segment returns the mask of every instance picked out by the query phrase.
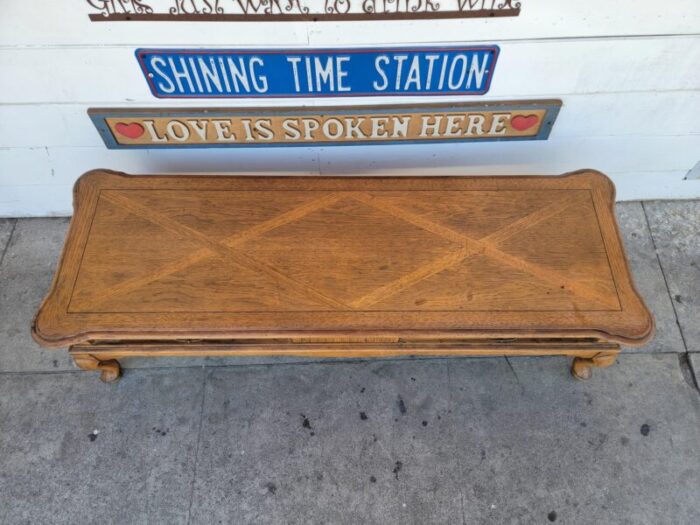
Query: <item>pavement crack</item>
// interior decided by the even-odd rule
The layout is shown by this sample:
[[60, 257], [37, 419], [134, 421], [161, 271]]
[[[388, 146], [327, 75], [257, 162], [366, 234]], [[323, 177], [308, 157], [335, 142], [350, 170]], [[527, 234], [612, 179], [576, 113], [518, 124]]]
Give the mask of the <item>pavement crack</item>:
[[460, 500], [460, 508], [461, 512], [460, 512], [462, 520], [462, 525], [466, 525], [465, 511], [464, 506], [464, 497], [463, 492], [461, 487], [459, 488]]
[[8, 251], [14, 235], [18, 220], [14, 218], [10, 233], [0, 256], [0, 268]]
[[650, 223], [647, 213], [644, 201], [641, 201], [641, 204], [647, 227], [657, 261], [662, 274], [663, 279], [667, 292], [668, 297], [672, 307], [676, 323], [682, 340], [685, 353], [688, 354], [688, 347], [685, 336], [683, 332], [683, 329], [679, 320], [675, 302], [670, 289], [666, 275], [666, 272], [662, 263]]
[[194, 454], [193, 474], [190, 486], [190, 493], [187, 517], [187, 524], [191, 524], [191, 511], [193, 502], [194, 492], [197, 475], [198, 458], [201, 438], [205, 405], [206, 387], [206, 380], [208, 373], [206, 368], [202, 367], [203, 376], [202, 379], [202, 399], [200, 409], [200, 417]]
[[520, 388], [522, 392], [524, 392], [524, 388], [520, 381], [518, 376], [508, 357], [509, 356], [504, 356], [505, 359], [509, 367], [515, 378], [516, 382]]
[[447, 360], [444, 364], [445, 364], [447, 380], [448, 407], [448, 413], [451, 413], [453, 407], [452, 398], [452, 381], [449, 363]]
[[684, 379], [688, 385], [698, 392], [700, 392], [700, 388], [698, 384], [698, 379], [697, 374], [689, 357], [689, 353], [679, 353], [678, 356], [678, 360], [681, 373]]
[[9, 376], [20, 376], [25, 375], [29, 376], [34, 375], [50, 375], [73, 374], [85, 374], [85, 370], [77, 369], [75, 370], [0, 370], [0, 376], [8, 375]]

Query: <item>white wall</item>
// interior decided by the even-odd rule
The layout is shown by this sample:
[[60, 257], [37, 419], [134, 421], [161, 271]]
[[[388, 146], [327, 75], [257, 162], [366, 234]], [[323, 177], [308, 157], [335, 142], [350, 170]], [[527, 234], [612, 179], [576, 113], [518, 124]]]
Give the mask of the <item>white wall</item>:
[[[577, 2], [557, 0], [522, 0], [522, 15], [510, 18], [398, 22], [265, 22], [245, 23], [89, 22], [90, 7], [82, 0], [7, 0], [0, 19], [0, 216], [65, 215], [71, 212], [71, 185], [82, 172], [101, 167], [136, 173], [217, 172], [320, 174], [555, 174], [585, 167], [601, 169], [616, 181], [619, 199], [700, 197], [700, 180], [683, 180], [700, 158], [700, 0], [590, 0]], [[305, 148], [107, 151], [86, 113], [87, 107], [313, 105], [504, 100], [521, 98], [562, 98], [563, 107], [548, 142], [530, 142]], [[136, 47], [326, 47], [355, 45], [473, 43], [500, 44], [501, 51], [490, 93], [481, 97], [404, 97], [394, 100], [349, 99], [218, 101], [166, 101], [152, 98], [132, 53]]]

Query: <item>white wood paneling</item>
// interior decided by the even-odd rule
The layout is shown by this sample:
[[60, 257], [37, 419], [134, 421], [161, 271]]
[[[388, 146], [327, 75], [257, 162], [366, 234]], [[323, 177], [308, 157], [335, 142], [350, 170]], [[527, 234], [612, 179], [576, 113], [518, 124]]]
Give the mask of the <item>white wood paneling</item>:
[[261, 172], [282, 175], [288, 172], [301, 175], [319, 175], [318, 152], [315, 148], [267, 148], [263, 149], [247, 148], [235, 151], [222, 149], [212, 150], [205, 149], [187, 150], [107, 150], [103, 147], [71, 148], [18, 148], [0, 149], [0, 165], [5, 166], [0, 173], [0, 188], [14, 184], [29, 185], [70, 185], [84, 172], [94, 168], [106, 168], [133, 173], [170, 173], [245, 172], [252, 173]]
[[533, 40], [602, 37], [614, 36], [671, 35], [697, 34], [700, 27], [700, 3], [696, 0], [669, 0], [663, 4], [653, 0], [590, 0], [573, 2], [564, 0], [522, 0], [523, 7], [521, 16], [510, 18], [452, 21], [431, 21], [427, 23], [417, 21], [402, 23], [400, 32], [381, 22], [353, 22], [314, 25], [309, 30], [309, 44], [314, 45], [335, 45], [344, 41], [344, 35], [351, 33], [354, 43], [371, 45], [394, 42], [398, 40], [423, 43], [436, 42], [482, 41]]
[[[679, 195], [656, 191], [657, 173], [673, 173], [674, 185], [693, 163], [700, 148], [700, 135], [675, 137], [606, 137], [553, 139], [546, 142], [511, 142], [505, 143], [373, 146], [309, 148], [282, 148], [223, 150], [110, 151], [100, 147], [76, 148], [9, 148], [0, 150], [0, 195], [12, 194], [14, 186], [36, 186], [38, 194], [55, 185], [57, 191], [66, 191], [82, 172], [98, 167], [112, 168], [133, 173], [257, 173], [311, 175], [436, 175], [555, 174], [586, 167], [599, 169], [609, 174], [620, 174], [620, 197], [631, 199]], [[700, 181], [687, 181], [674, 189], [685, 188], [688, 196], [699, 196]], [[13, 208], [2, 208], [0, 216], [19, 212]], [[14, 200], [3, 197], [4, 206], [13, 205]], [[638, 174], [637, 180], [630, 174]]]
[[[700, 25], [700, 4], [695, 0], [669, 0], [664, 3], [654, 0], [591, 0], [572, 2], [557, 0], [521, 0], [523, 7], [520, 17], [482, 19], [438, 20], [405, 22], [381, 21], [302, 23], [298, 22], [198, 23], [119, 22], [91, 23], [87, 15], [93, 11], [84, 0], [9, 0], [4, 3], [0, 28], [0, 46], [81, 46], [87, 43], [103, 45], [270, 45], [270, 35], [274, 35], [274, 44], [335, 45], [339, 43], [374, 44], [380, 42], [403, 41], [416, 43], [473, 41], [583, 37], [694, 34]], [[323, 4], [324, 0], [307, 0], [307, 3]], [[442, 0], [446, 5], [457, 0]]]
[[[552, 138], [621, 136], [680, 136], [700, 133], [700, 91], [673, 91], [669, 92], [643, 92], [629, 93], [622, 97], [618, 94], [558, 95], [554, 97], [564, 101], [560, 114], [552, 132]], [[4, 147], [98, 147], [104, 144], [87, 116], [88, 104], [23, 104], [0, 107], [0, 144]], [[174, 106], [173, 101], [166, 104], [158, 104], [157, 107]], [[294, 101], [275, 101], [289, 104]], [[494, 96], [487, 100], [495, 100]], [[258, 100], [255, 105], [262, 104]], [[127, 108], [131, 106], [120, 104]]]
[[[635, 0], [568, 2], [557, 0], [523, 0], [522, 16], [512, 18], [393, 22], [117, 23], [91, 23], [88, 4], [82, 0], [23, 0], [4, 3], [0, 20], [0, 216], [68, 215], [71, 211], [71, 186], [81, 173], [97, 166], [135, 173], [232, 172], [291, 174], [555, 174], [589, 166], [607, 172], [617, 184], [619, 199], [700, 197], [700, 180], [684, 180], [685, 175], [700, 159], [700, 0], [639, 1]], [[426, 145], [210, 150], [152, 150], [106, 151], [86, 112], [88, 107], [277, 106], [379, 104], [501, 100], [560, 97], [564, 104], [549, 141]], [[198, 101], [157, 100], [151, 96], [133, 53], [136, 47], [326, 47], [461, 43], [496, 43], [502, 48], [490, 93], [483, 97], [398, 97], [331, 99], [265, 99]]]
[[[696, 37], [645, 37], [612, 40], [605, 39], [511, 42], [503, 43], [489, 95], [498, 98], [549, 97], [553, 95], [650, 91], [694, 90], [700, 88], [700, 40]], [[0, 77], [0, 103], [43, 103], [47, 102], [104, 104], [117, 102], [140, 104], [154, 100], [135, 58], [133, 48], [72, 48], [0, 49], [0, 66], [4, 74]], [[338, 103], [338, 99], [304, 99], [309, 104]], [[374, 102], [390, 103], [394, 97], [382, 97]], [[470, 96], [462, 99], [477, 100], [481, 97]], [[258, 103], [266, 104], [268, 99], [258, 99]], [[397, 97], [403, 101], [410, 101], [410, 97]], [[434, 97], [418, 97], [424, 102]], [[444, 101], [448, 97], [436, 97]], [[355, 102], [367, 102], [361, 98]]]
[[72, 214], [72, 186], [66, 185], [62, 186], [46, 185], [40, 186], [34, 185], [26, 186], [17, 184], [12, 186], [0, 186], [0, 217], [30, 217], [53, 216], [68, 216]]
[[0, 149], [0, 186], [40, 184], [71, 184], [82, 172], [98, 167], [115, 169], [135, 173], [272, 172], [279, 173], [289, 172], [307, 174], [438, 174], [449, 175], [472, 174], [516, 174], [559, 173], [585, 167], [594, 168], [607, 172], [636, 171], [687, 171], [694, 165], [700, 146], [700, 135], [677, 137], [613, 137], [567, 138], [536, 142], [504, 142], [367, 146], [301, 147], [175, 150], [107, 150], [102, 147], [72, 148], [16, 148]]
[[618, 201], [667, 199], [700, 199], [700, 180], [687, 180], [687, 170], [681, 171], [644, 171], [616, 172], [609, 174], [616, 185], [617, 191], [616, 197]]
[[175, 23], [151, 22], [91, 22], [88, 15], [93, 11], [85, 0], [9, 0], [4, 2], [2, 17], [0, 21], [0, 47], [35, 47], [102, 46], [119, 45], [123, 46], [192, 45], [270, 45], [270, 37], [274, 34], [274, 43], [278, 45], [305, 45], [308, 41], [306, 23], [213, 23], [201, 22], [193, 23], [179, 22]]
[[648, 137], [605, 137], [552, 139], [548, 141], [528, 142], [493, 142], [478, 144], [445, 144], [428, 146], [406, 145], [392, 146], [392, 151], [381, 155], [374, 146], [320, 148], [320, 169], [322, 174], [343, 174], [370, 172], [377, 174], [399, 173], [420, 175], [433, 173], [448, 175], [561, 173], [581, 168], [595, 168], [605, 172], [636, 171], [682, 170], [692, 165], [700, 150], [700, 136], [670, 137]]

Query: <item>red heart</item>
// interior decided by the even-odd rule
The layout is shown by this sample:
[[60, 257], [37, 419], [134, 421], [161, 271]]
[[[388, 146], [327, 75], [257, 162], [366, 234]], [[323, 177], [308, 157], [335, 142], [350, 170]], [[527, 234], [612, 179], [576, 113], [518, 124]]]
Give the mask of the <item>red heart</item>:
[[116, 131], [122, 135], [128, 138], [132, 139], [136, 139], [140, 137], [145, 131], [143, 126], [137, 123], [117, 123], [115, 126]]
[[539, 116], [532, 114], [534, 115], [517, 115], [511, 119], [511, 123], [512, 127], [518, 131], [524, 131], [532, 127], [537, 124], [539, 120]]

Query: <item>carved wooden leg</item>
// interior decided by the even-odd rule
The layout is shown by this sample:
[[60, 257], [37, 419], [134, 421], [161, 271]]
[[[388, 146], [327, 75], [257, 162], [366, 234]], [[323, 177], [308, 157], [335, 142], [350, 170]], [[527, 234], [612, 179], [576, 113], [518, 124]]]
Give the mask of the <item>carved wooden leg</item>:
[[121, 367], [116, 359], [101, 361], [93, 356], [89, 355], [73, 355], [73, 360], [78, 367], [85, 370], [94, 370], [101, 371], [100, 378], [103, 382], [110, 383], [116, 382], [121, 376]]
[[578, 357], [574, 358], [571, 369], [571, 372], [574, 377], [580, 380], [588, 380], [592, 375], [592, 367], [604, 368], [614, 364], [617, 353], [611, 354], [603, 354], [601, 353], [592, 358], [584, 358]]

